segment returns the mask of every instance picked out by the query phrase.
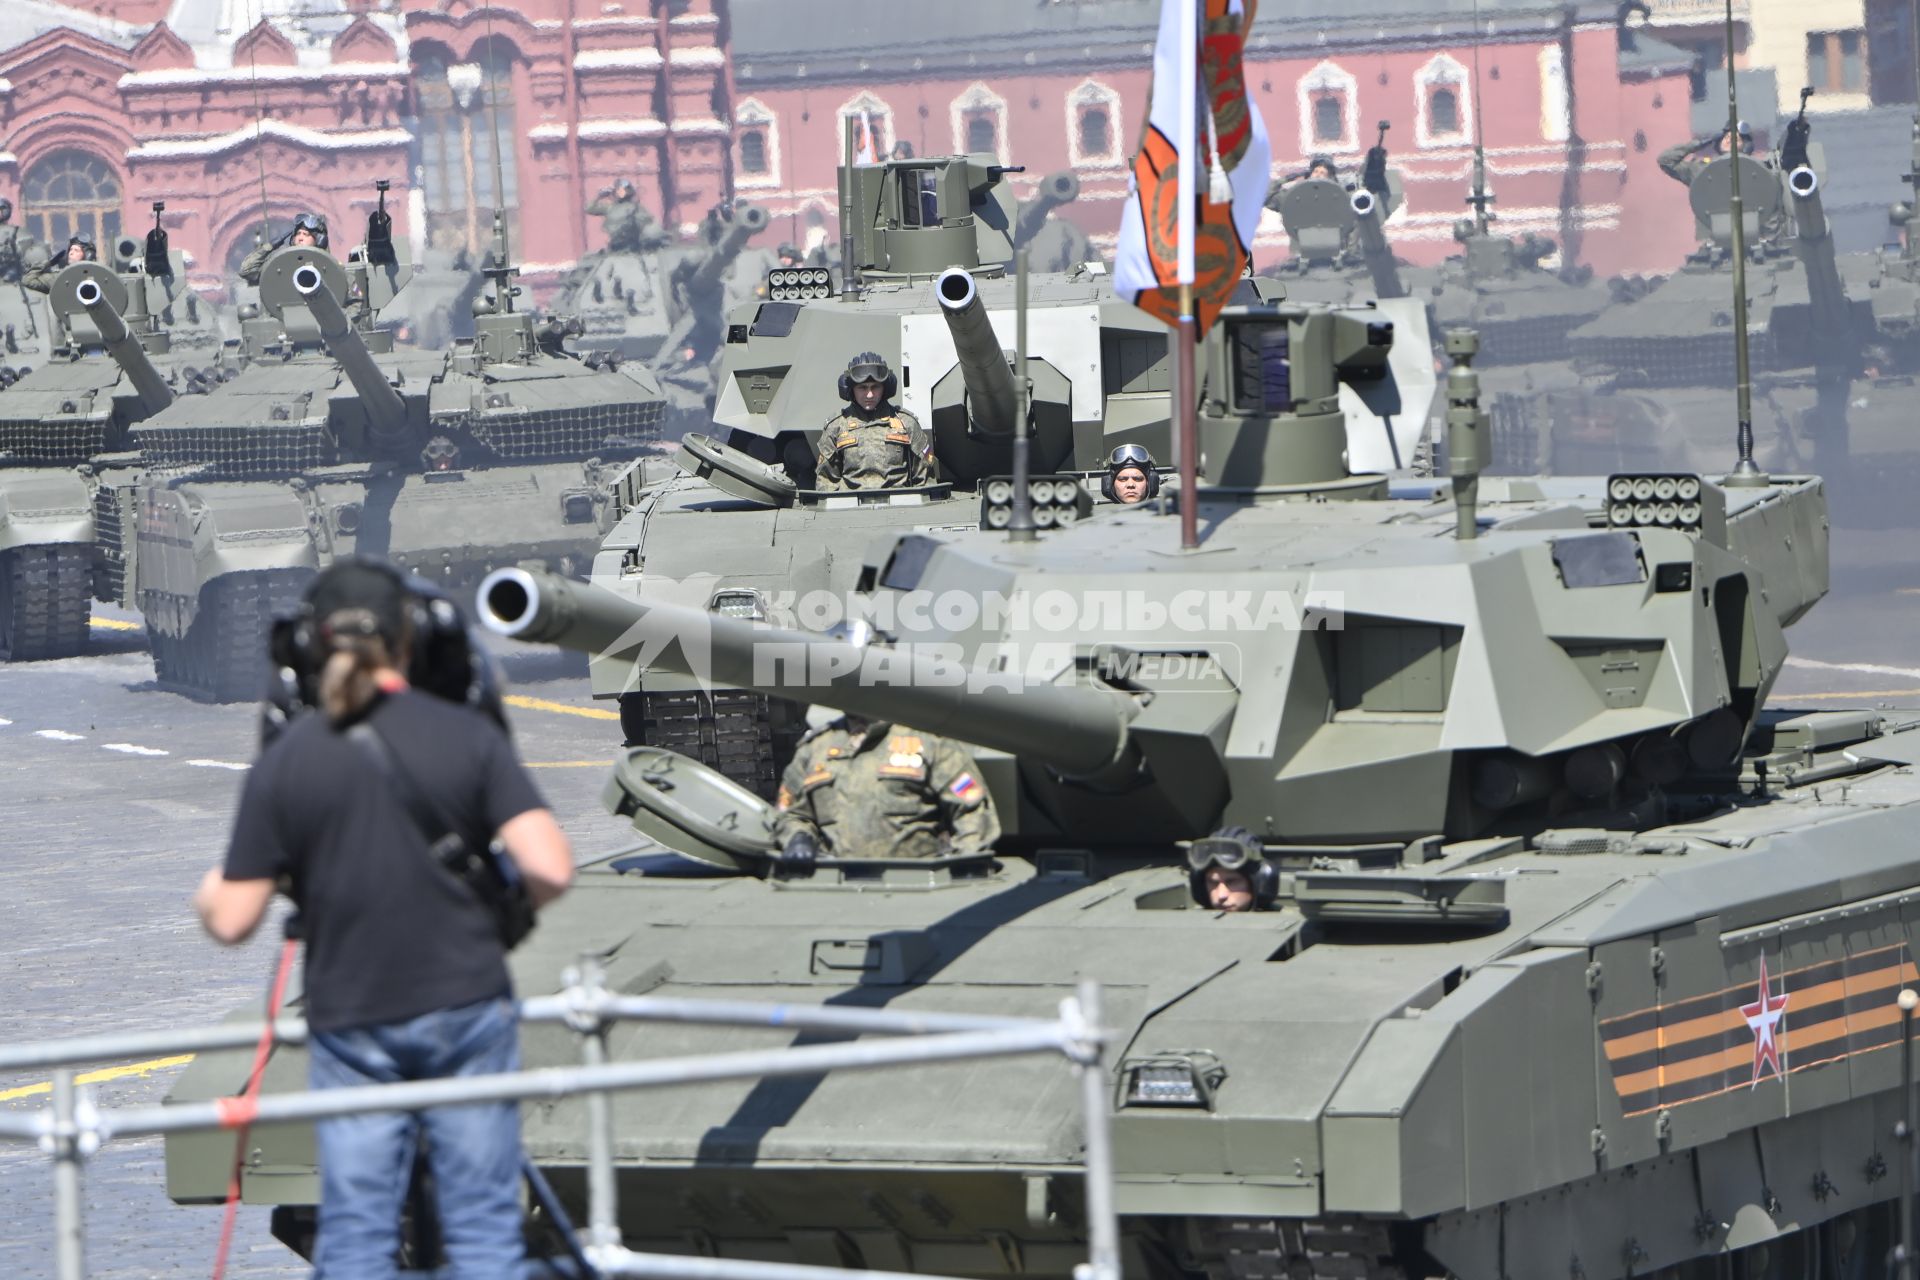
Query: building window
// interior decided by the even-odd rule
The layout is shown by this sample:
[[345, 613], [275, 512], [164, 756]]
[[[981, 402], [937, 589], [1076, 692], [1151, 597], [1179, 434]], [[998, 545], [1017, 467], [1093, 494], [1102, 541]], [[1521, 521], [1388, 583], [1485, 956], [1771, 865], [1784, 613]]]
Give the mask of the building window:
[[1344, 104], [1340, 96], [1330, 93], [1323, 93], [1314, 98], [1313, 119], [1314, 141], [1322, 143], [1338, 143], [1344, 136]]
[[1434, 56], [1415, 73], [1415, 143], [1421, 147], [1455, 145], [1465, 142], [1472, 129], [1471, 113], [1473, 106], [1468, 69], [1449, 55], [1442, 53]]
[[[840, 107], [837, 117], [843, 131], [835, 137], [836, 154], [847, 123], [851, 121], [855, 125], [856, 162], [877, 162], [886, 158], [895, 140], [890, 107], [875, 95], [863, 92]], [[868, 148], [872, 154], [864, 156], [860, 153]]]
[[1300, 80], [1297, 87], [1300, 128], [1300, 153], [1307, 154], [1358, 150], [1358, 85], [1355, 77], [1331, 61], [1321, 63]]
[[1121, 126], [1120, 98], [1113, 89], [1095, 80], [1088, 79], [1075, 88], [1067, 97], [1067, 121], [1070, 163], [1076, 166], [1087, 165], [1118, 164], [1122, 159], [1117, 149]]
[[122, 197], [119, 181], [103, 159], [81, 150], [56, 151], [31, 166], [21, 186], [25, 230], [59, 251], [74, 234], [92, 238], [104, 259], [111, 254], [111, 242], [120, 236]]
[[1817, 90], [1827, 92], [1862, 93], [1867, 91], [1866, 44], [1863, 30], [1836, 32], [1809, 32], [1807, 36], [1807, 83]]
[[766, 174], [769, 169], [767, 144], [764, 129], [750, 128], [742, 131], [739, 138], [741, 168], [744, 173], [757, 176]]
[[[415, 128], [420, 152], [427, 242], [430, 247], [478, 254], [491, 246], [493, 214], [503, 212], [513, 253], [519, 245], [515, 98], [512, 81], [514, 53], [503, 41], [477, 48], [473, 61], [453, 64], [443, 50], [423, 48], [416, 63], [417, 114]], [[495, 176], [495, 127], [499, 132], [499, 183]]]
[[774, 114], [758, 99], [748, 98], [740, 103], [735, 111], [737, 179], [739, 185], [750, 187], [770, 187], [778, 184], [780, 163], [778, 134]]
[[980, 152], [997, 153], [997, 133], [995, 115], [984, 111], [972, 111], [966, 117], [966, 151], [970, 153]]
[[985, 153], [993, 156], [1001, 163], [1006, 163], [1006, 101], [981, 82], [976, 82], [952, 102], [951, 116], [955, 149], [966, 153]]

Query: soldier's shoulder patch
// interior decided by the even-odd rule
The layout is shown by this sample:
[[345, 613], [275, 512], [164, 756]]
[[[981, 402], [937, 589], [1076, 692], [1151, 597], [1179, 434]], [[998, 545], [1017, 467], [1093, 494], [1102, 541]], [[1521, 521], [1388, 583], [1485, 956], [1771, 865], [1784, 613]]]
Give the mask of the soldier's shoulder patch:
[[984, 790], [970, 772], [962, 772], [948, 787], [948, 793], [961, 803], [970, 805], [978, 802], [984, 796]]

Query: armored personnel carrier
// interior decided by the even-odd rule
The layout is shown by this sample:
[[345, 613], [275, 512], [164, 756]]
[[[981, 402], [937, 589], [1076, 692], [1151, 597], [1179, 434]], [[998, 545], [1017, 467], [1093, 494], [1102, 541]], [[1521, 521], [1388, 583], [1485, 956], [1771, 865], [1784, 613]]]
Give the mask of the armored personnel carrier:
[[[98, 262], [80, 262], [61, 269], [47, 295], [46, 326], [58, 340], [39, 365], [16, 380], [0, 402], [0, 661], [66, 657], [85, 648], [92, 598], [115, 599], [118, 585], [106, 571], [96, 541], [96, 510], [102, 494], [137, 482], [141, 469], [128, 435], [130, 426], [166, 408], [177, 395], [205, 393], [238, 368], [232, 357], [205, 339], [218, 330], [209, 323], [193, 324], [175, 282], [185, 280], [184, 264], [158, 226], [137, 255], [127, 242], [118, 247], [119, 273]], [[176, 328], [187, 336], [187, 346], [174, 348]]]
[[[398, 286], [402, 269], [379, 253], [343, 265], [317, 249], [282, 249], [267, 261], [259, 289], [268, 318], [247, 322], [256, 348], [249, 368], [213, 395], [175, 405], [136, 427], [134, 438], [153, 471], [145, 485], [123, 493], [120, 513], [135, 534], [122, 573], [128, 603], [144, 613], [161, 683], [221, 701], [257, 697], [264, 675], [266, 626], [295, 602], [308, 576], [340, 555], [377, 553], [450, 589], [462, 588], [501, 564], [532, 563], [583, 574], [596, 545], [605, 463], [644, 448], [657, 428], [663, 397], [643, 369], [592, 366], [560, 350], [573, 329], [516, 309], [512, 266], [492, 267], [493, 290], [476, 321], [476, 337], [447, 353], [393, 350], [391, 335], [375, 326], [378, 308]], [[508, 262], [497, 234], [495, 261]]]

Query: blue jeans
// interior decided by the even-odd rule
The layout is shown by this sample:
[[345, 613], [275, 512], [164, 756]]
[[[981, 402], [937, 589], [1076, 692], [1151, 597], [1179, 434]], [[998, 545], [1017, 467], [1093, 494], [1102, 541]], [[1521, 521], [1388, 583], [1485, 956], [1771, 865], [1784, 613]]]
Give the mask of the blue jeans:
[[[419, 1113], [361, 1114], [316, 1122], [321, 1187], [315, 1280], [386, 1280], [395, 1276], [401, 1211], [410, 1180], [420, 1129], [426, 1132], [442, 1241], [452, 1276], [462, 1280], [520, 1280], [524, 1252], [519, 1187], [522, 1160], [517, 1105], [512, 1102], [443, 1107]], [[310, 1085], [316, 1089], [505, 1072], [518, 1069], [517, 1008], [504, 997], [457, 1008], [438, 1010], [407, 1021], [311, 1035]]]

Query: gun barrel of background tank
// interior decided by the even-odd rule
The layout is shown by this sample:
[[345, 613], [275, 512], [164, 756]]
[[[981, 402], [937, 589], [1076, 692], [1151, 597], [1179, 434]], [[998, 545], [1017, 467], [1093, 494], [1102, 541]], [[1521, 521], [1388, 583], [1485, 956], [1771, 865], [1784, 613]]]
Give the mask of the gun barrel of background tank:
[[1014, 242], [1017, 247], [1026, 245], [1036, 237], [1054, 210], [1063, 205], [1077, 200], [1081, 191], [1078, 177], [1070, 171], [1058, 171], [1045, 177], [1040, 183], [1034, 195], [1020, 211], [1015, 228]]
[[[125, 374], [139, 396], [147, 416], [160, 412], [172, 402], [173, 391], [151, 362], [136, 336], [106, 297], [99, 285], [91, 280], [82, 280], [74, 294], [100, 333], [106, 350]], [[136, 287], [144, 287], [144, 282], [137, 282]]]
[[1833, 239], [1825, 216], [1819, 181], [1813, 169], [1802, 165], [1788, 173], [1787, 187], [1794, 204], [1795, 248], [1806, 276], [1813, 321], [1816, 365], [1831, 370], [1845, 365], [1852, 359], [1852, 311], [1838, 267]]
[[971, 425], [977, 435], [1010, 440], [1018, 425], [1018, 395], [1007, 360], [970, 272], [952, 267], [935, 280], [935, 293], [951, 333], [967, 390], [967, 400]]
[[499, 634], [593, 654], [636, 652], [644, 665], [776, 697], [794, 698], [1012, 753], [1076, 777], [1095, 775], [1118, 763], [1129, 748], [1130, 704], [1119, 695], [1081, 687], [974, 681], [924, 655], [884, 648], [860, 647], [679, 606], [635, 601], [543, 571], [505, 568], [486, 577], [478, 590], [478, 613], [484, 625]]
[[1363, 189], [1353, 193], [1351, 204], [1356, 220], [1363, 256], [1370, 273], [1376, 296], [1390, 299], [1408, 296], [1382, 225], [1384, 213], [1380, 200], [1371, 192]]
[[382, 437], [396, 436], [405, 430], [407, 413], [404, 400], [387, 379], [367, 349], [365, 343], [316, 269], [303, 265], [294, 270], [293, 285], [314, 318], [330, 354], [342, 365], [355, 389], [374, 433]]
[[701, 259], [692, 276], [691, 285], [695, 291], [715, 288], [724, 273], [738, 257], [750, 239], [768, 225], [769, 217], [764, 209], [753, 205], [741, 205], [734, 210], [732, 221], [717, 244], [711, 247]]

